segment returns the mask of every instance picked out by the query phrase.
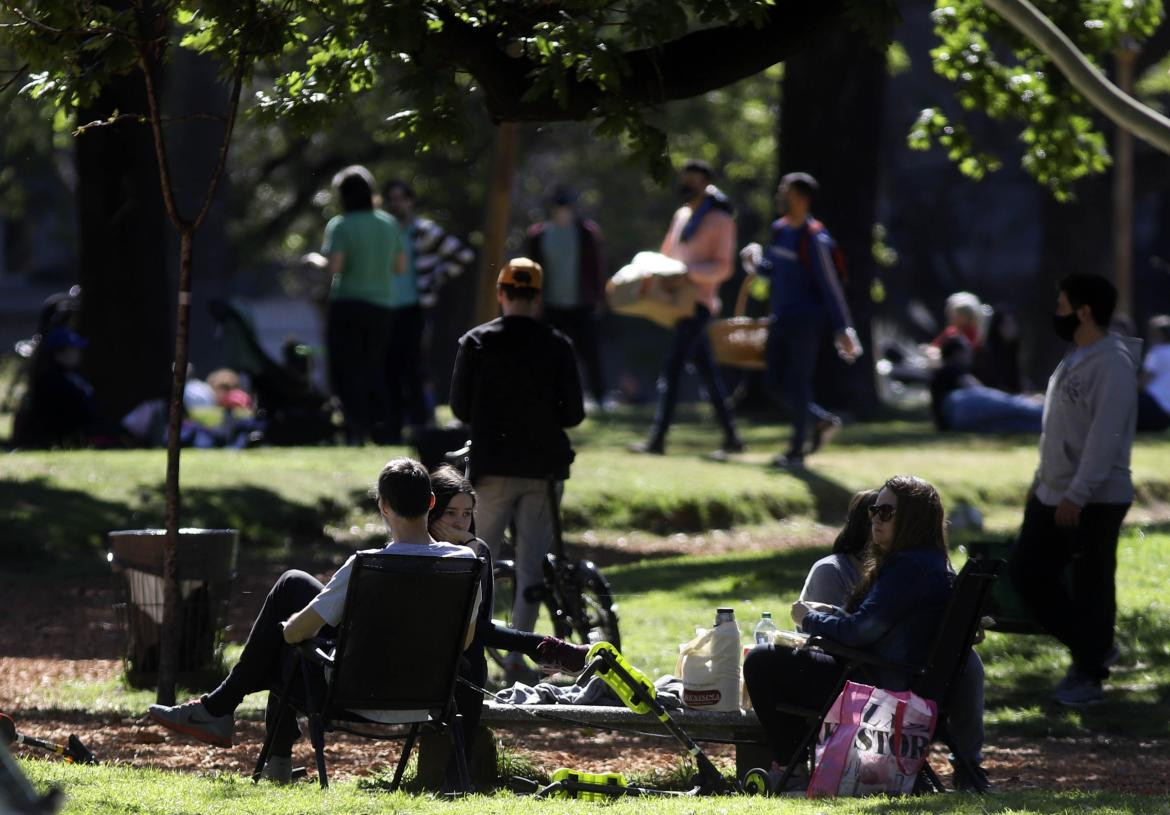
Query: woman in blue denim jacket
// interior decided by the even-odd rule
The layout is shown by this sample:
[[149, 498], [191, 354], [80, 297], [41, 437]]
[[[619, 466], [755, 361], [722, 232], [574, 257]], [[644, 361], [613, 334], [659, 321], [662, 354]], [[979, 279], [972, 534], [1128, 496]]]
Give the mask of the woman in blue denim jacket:
[[[843, 615], [794, 607], [793, 614], [804, 631], [871, 653], [887, 661], [913, 665], [924, 662], [949, 599], [953, 578], [946, 550], [943, 503], [934, 487], [916, 476], [895, 476], [886, 482], [870, 510], [873, 540], [861, 579], [848, 598]], [[795, 753], [807, 724], [802, 718], [776, 711], [777, 703], [814, 708], [823, 708], [845, 669], [841, 662], [823, 652], [762, 644], [749, 653], [744, 664], [744, 677], [753, 706], [773, 746], [774, 772], [786, 765]], [[907, 689], [911, 677], [886, 668], [854, 674], [856, 680], [895, 691]], [[796, 778], [796, 784], [807, 783], [807, 778]]]

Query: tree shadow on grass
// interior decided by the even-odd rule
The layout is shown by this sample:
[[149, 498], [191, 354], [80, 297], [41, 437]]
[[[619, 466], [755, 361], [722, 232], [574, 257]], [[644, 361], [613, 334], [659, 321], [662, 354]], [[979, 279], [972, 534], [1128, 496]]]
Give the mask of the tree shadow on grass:
[[[0, 553], [11, 568], [73, 567], [93, 561], [94, 567], [105, 567], [106, 534], [112, 530], [162, 527], [166, 515], [162, 487], [139, 490], [133, 501], [107, 501], [80, 490], [60, 487], [43, 478], [0, 483], [0, 505], [5, 509], [0, 517]], [[186, 527], [239, 529], [242, 544], [252, 549], [283, 549], [296, 544], [320, 543], [327, 540], [324, 524], [345, 522], [351, 507], [323, 497], [300, 504], [263, 487], [248, 485], [218, 489], [192, 488], [183, 489], [181, 524]]]
[[[1058, 676], [1034, 662], [1012, 675], [1010, 684], [989, 680], [986, 690], [986, 709], [1012, 711], [1012, 715], [995, 726], [996, 735], [1048, 737], [1055, 736], [1075, 737], [1090, 734], [1123, 734], [1131, 738], [1170, 738], [1170, 617], [1153, 613], [1152, 609], [1126, 611], [1118, 616], [1117, 641], [1122, 653], [1121, 662], [1113, 668], [1105, 684], [1106, 698], [1101, 704], [1075, 709], [1061, 706], [1048, 700]], [[1036, 653], [1040, 648], [1051, 649], [1055, 643], [1042, 635], [1015, 635], [1011, 649], [1017, 653]]]
[[648, 563], [622, 571], [610, 579], [617, 594], [633, 594], [660, 591], [666, 592], [685, 591], [686, 585], [733, 578], [730, 587], [722, 587], [716, 591], [701, 590], [687, 593], [687, 597], [723, 603], [730, 597], [769, 594], [773, 595], [798, 592], [812, 564], [827, 552], [814, 549], [791, 549], [745, 557], [718, 559], [681, 558], [665, 562]]

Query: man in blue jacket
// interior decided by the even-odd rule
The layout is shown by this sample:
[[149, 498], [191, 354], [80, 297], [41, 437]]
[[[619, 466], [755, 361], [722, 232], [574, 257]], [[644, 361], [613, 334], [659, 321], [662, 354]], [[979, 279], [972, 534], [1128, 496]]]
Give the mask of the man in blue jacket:
[[813, 402], [813, 378], [821, 339], [827, 327], [832, 327], [839, 356], [851, 363], [863, 352], [852, 322], [838, 273], [835, 244], [822, 224], [811, 216], [811, 204], [818, 182], [808, 173], [797, 172], [784, 175], [778, 187], [775, 200], [782, 217], [773, 223], [771, 241], [765, 251], [758, 243], [749, 244], [740, 254], [749, 272], [756, 272], [770, 279], [772, 324], [766, 346], [767, 377], [770, 388], [789, 407], [793, 428], [787, 452], [773, 459], [773, 466], [796, 469], [803, 466], [810, 417], [814, 423], [809, 453], [818, 449], [827, 434], [842, 424], [839, 418]]
[[[1011, 566], [1011, 577], [1023, 600], [1046, 630], [1069, 649], [1072, 664], [1052, 695], [1055, 701], [1072, 707], [1103, 701], [1102, 682], [1120, 655], [1114, 643], [1116, 608], [1116, 551], [1120, 528], [1134, 495], [1130, 466], [1137, 411], [1137, 373], [1142, 341], [1107, 332], [1118, 297], [1115, 287], [1099, 275], [1073, 274], [1062, 280], [1052, 325], [1059, 337], [1073, 346], [1050, 377], [1044, 404], [1039, 464], [1029, 494]], [[1067, 567], [1070, 580], [1067, 587], [1062, 578]]]

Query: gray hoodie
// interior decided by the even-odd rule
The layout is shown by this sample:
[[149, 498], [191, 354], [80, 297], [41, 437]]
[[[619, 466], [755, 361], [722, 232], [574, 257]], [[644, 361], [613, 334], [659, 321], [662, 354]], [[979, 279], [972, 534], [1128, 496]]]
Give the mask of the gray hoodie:
[[1056, 505], [1063, 497], [1079, 507], [1089, 503], [1126, 504], [1132, 502], [1134, 492], [1130, 472], [1130, 458], [1136, 423], [1137, 375], [1142, 340], [1110, 334], [1101, 340], [1065, 357], [1050, 377], [1044, 405], [1039, 464], [1033, 484], [1038, 498], [1045, 504]]

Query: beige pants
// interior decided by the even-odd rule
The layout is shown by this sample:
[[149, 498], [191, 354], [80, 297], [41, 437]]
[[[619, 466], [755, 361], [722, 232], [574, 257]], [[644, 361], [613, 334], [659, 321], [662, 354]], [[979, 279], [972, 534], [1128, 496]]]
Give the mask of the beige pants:
[[[527, 587], [543, 582], [543, 560], [551, 549], [554, 531], [548, 496], [548, 485], [545, 479], [499, 476], [482, 476], [476, 484], [476, 533], [490, 548], [494, 559], [498, 559], [503, 538], [510, 524], [514, 523], [516, 587], [511, 628], [532, 632], [539, 613], [539, 606], [524, 599]], [[558, 501], [562, 488], [562, 481], [555, 484]]]

